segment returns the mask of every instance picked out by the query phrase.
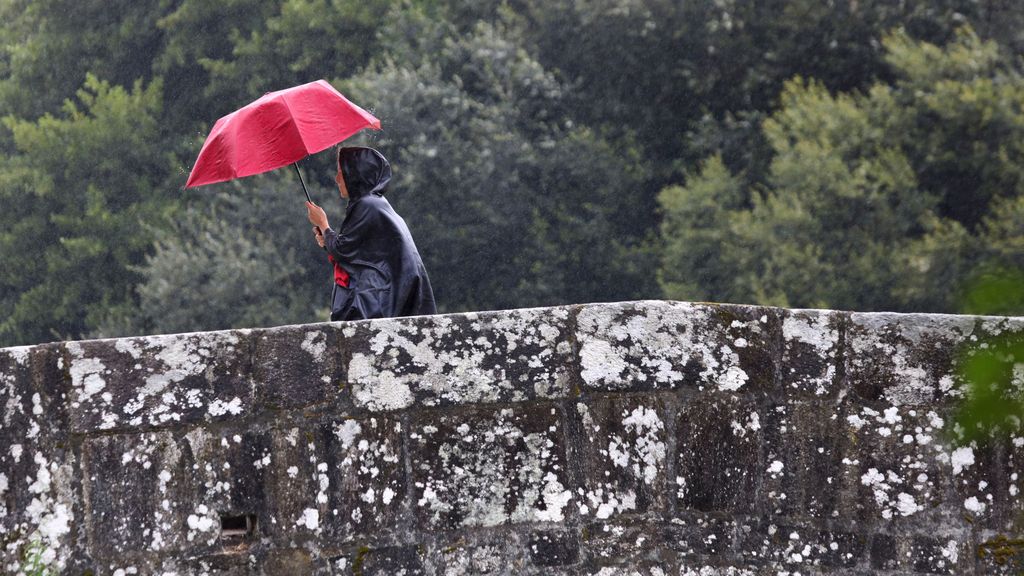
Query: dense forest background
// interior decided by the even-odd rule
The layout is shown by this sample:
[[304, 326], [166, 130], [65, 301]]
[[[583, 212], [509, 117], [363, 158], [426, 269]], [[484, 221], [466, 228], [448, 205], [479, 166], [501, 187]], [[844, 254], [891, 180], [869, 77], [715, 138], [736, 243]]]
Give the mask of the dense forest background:
[[[412, 228], [443, 312], [643, 298], [670, 298], [864, 310], [970, 312], [969, 286], [979, 278], [1024, 266], [1024, 3], [1008, 0], [786, 0], [645, 0], [404, 0], [0, 0], [0, 346], [63, 339], [307, 322], [326, 319], [331, 273], [311, 234], [295, 175], [287, 170], [194, 190], [181, 189], [207, 131], [216, 119], [269, 91], [324, 78], [381, 119], [385, 130], [356, 138], [388, 155], [397, 174], [389, 198]], [[337, 225], [343, 216], [329, 152], [302, 162], [314, 195]], [[1009, 302], [1000, 312], [1024, 313], [1019, 302]]]

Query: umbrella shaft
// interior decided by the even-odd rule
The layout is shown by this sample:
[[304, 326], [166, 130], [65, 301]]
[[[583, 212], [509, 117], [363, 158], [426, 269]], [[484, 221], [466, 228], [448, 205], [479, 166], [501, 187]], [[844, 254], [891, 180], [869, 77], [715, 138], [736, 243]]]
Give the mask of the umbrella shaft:
[[298, 176], [304, 192], [308, 202], [312, 202], [307, 189], [302, 178], [297, 162], [293, 163], [293, 165]]

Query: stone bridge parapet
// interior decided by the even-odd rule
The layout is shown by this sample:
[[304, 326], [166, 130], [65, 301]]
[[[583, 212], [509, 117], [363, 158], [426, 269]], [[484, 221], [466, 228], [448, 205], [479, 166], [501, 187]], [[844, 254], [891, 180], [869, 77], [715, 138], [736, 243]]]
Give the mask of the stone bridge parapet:
[[641, 301], [62, 343], [0, 350], [0, 574], [18, 574], [26, 552], [68, 575], [351, 575], [758, 576], [772, 574], [1014, 574], [1021, 570], [1023, 431], [983, 444], [956, 445], [950, 426], [964, 387], [953, 369], [959, 349], [991, 334], [1024, 333], [1024, 319], [844, 312], [655, 301]]

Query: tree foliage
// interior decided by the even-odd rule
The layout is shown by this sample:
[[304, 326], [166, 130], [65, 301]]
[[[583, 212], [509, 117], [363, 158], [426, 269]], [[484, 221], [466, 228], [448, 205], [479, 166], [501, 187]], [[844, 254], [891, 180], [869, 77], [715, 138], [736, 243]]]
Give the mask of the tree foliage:
[[[498, 3], [461, 0], [228, 0], [213, 3], [196, 0], [0, 0], [0, 252], [0, 346], [60, 338], [322, 320], [331, 275], [303, 220], [300, 191], [289, 172], [191, 191], [179, 190], [212, 122], [265, 92], [324, 77], [383, 119], [384, 132], [355, 138], [379, 147], [395, 164], [392, 202], [411, 225], [445, 311], [659, 297], [879, 309], [953, 311], [968, 279], [1024, 263], [1021, 222], [1018, 52], [1024, 45], [1024, 6], [997, 0], [941, 0], [925, 3], [874, 0], [737, 2], [510, 0]], [[331, 160], [325, 152], [302, 162], [314, 195], [339, 222]]]
[[87, 332], [110, 306], [125, 300], [137, 278], [129, 268], [141, 262], [153, 239], [141, 222], [159, 222], [171, 205], [164, 179], [170, 159], [160, 145], [160, 83], [136, 83], [130, 91], [89, 76], [75, 99], [66, 101], [59, 115], [46, 114], [34, 122], [7, 117], [4, 124], [11, 131], [18, 154], [0, 162], [0, 234], [0, 298], [0, 337], [9, 341], [34, 341], [78, 336]]
[[244, 186], [234, 183], [224, 185], [205, 202], [189, 207], [168, 226], [153, 230], [154, 250], [133, 270], [141, 276], [135, 287], [137, 298], [122, 306], [109, 308], [94, 334], [100, 336], [139, 333], [174, 333], [194, 330], [196, 326], [212, 329], [239, 328], [314, 321], [329, 314], [327, 304], [330, 291], [324, 254], [306, 249], [310, 237], [308, 227], [293, 225], [304, 213], [303, 205], [295, 202], [296, 191], [283, 192], [284, 184], [275, 177], [258, 177]]
[[[894, 32], [883, 41], [894, 80], [875, 83], [863, 92], [833, 93], [819, 82], [797, 78], [785, 84], [778, 110], [761, 124], [761, 133], [771, 152], [766, 176], [748, 185], [713, 158], [682, 187], [666, 188], [659, 197], [666, 216], [661, 230], [665, 241], [661, 272], [662, 287], [670, 297], [728, 299], [794, 306], [834, 307], [861, 310], [955, 310], [965, 282], [979, 266], [1014, 258], [1014, 210], [1021, 195], [1024, 78], [1016, 68], [1003, 64], [996, 43], [983, 41], [964, 27], [945, 48], [912, 39], [904, 32]], [[686, 253], [689, 246], [700, 246], [700, 258]], [[709, 207], [706, 215], [690, 202]]]

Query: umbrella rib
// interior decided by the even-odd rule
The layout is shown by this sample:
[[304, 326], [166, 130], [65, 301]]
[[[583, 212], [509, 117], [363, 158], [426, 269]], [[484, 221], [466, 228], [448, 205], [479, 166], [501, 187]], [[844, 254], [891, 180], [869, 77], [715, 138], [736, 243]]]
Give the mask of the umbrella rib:
[[305, 155], [309, 155], [309, 149], [301, 130], [298, 127], [296, 118], [286, 98], [285, 99], [282, 95], [281, 100], [284, 104], [292, 121], [291, 125], [296, 133], [297, 133], [302, 145]]

